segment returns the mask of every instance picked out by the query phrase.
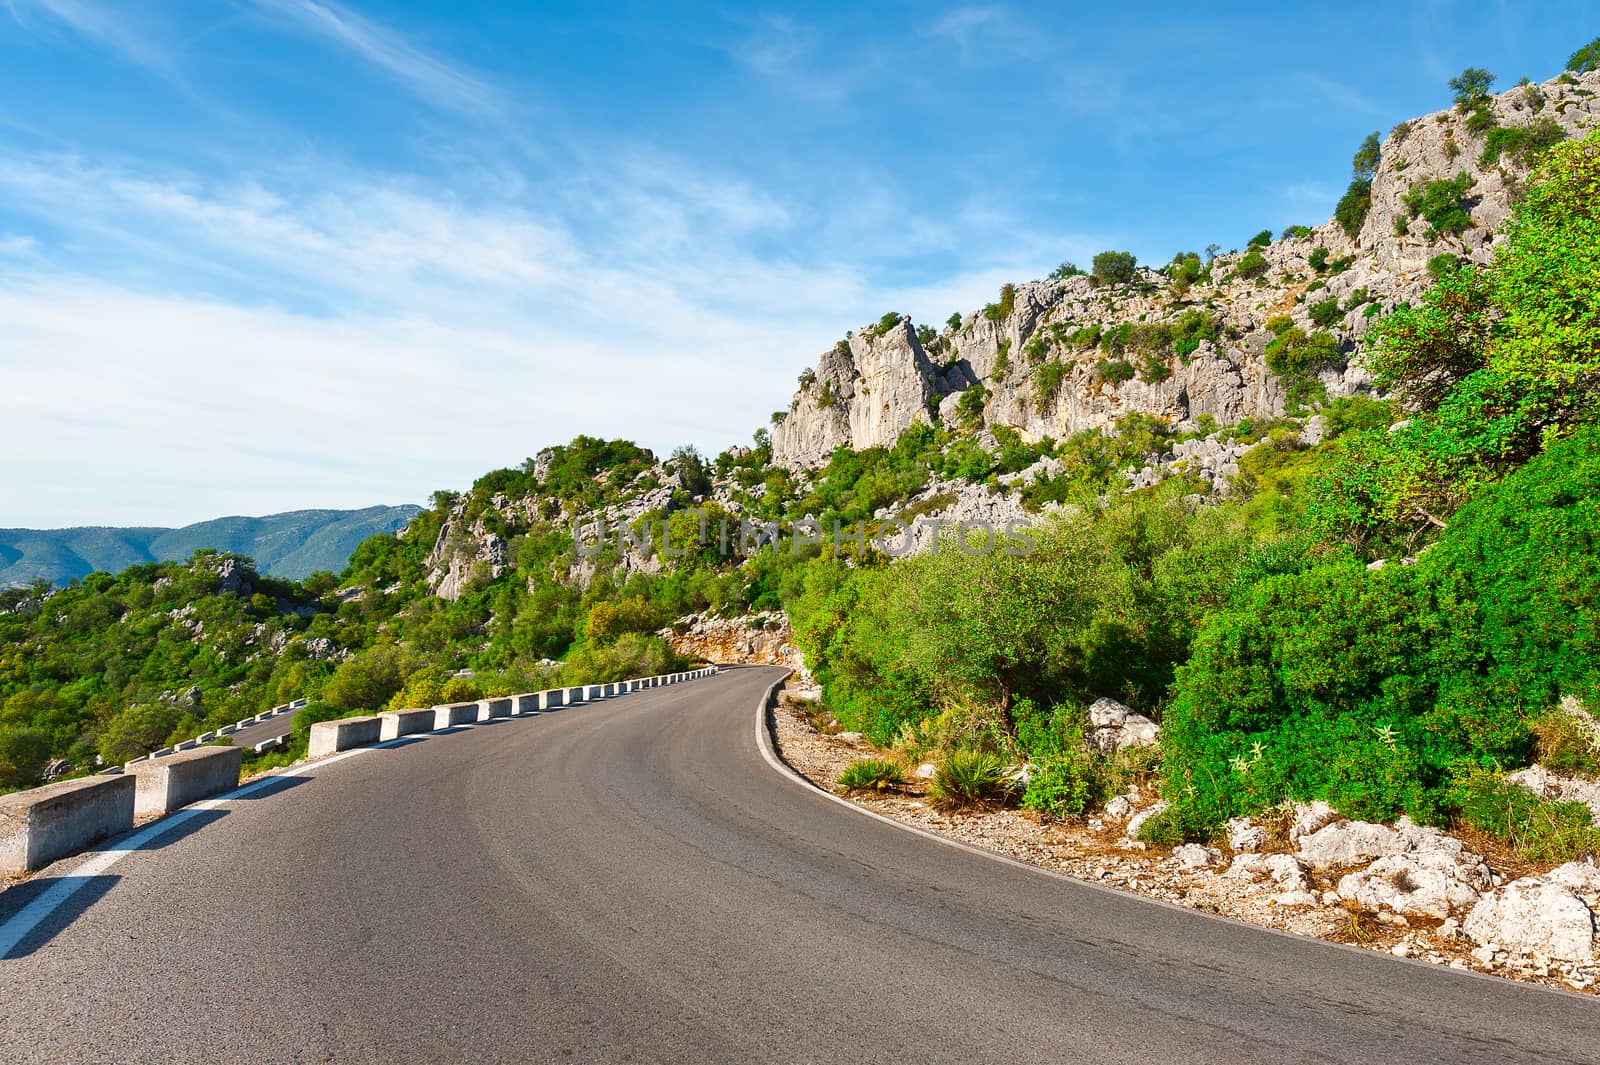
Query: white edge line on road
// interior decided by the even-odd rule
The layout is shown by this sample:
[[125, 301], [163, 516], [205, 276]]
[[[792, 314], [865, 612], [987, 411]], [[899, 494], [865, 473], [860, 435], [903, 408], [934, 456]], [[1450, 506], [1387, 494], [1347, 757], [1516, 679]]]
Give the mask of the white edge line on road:
[[1237, 928], [1245, 928], [1302, 943], [1316, 944], [1370, 958], [1376, 958], [1420, 967], [1434, 973], [1489, 981], [1497, 985], [1575, 997], [1592, 1004], [1595, 997], [1563, 988], [1515, 980], [1467, 969], [1456, 969], [1413, 958], [1407, 958], [1243, 921], [1082, 879], [985, 849], [891, 818], [832, 793], [799, 773], [777, 755], [767, 720], [776, 690], [788, 679], [786, 675], [769, 686], [758, 706], [756, 721], [758, 747], [765, 761], [781, 775], [810, 792], [859, 814], [936, 843], [1021, 870], [1128, 900], [1164, 908]]
[[105, 872], [126, 856], [139, 850], [151, 840], [210, 810], [220, 808], [226, 803], [245, 798], [281, 779], [305, 776], [307, 772], [370, 751], [394, 745], [399, 741], [389, 741], [383, 744], [353, 749], [288, 770], [260, 777], [226, 794], [192, 804], [149, 823], [98, 852], [61, 876], [43, 878], [54, 881], [49, 887], [0, 926], [0, 961], [7, 959], [11, 953], [29, 934], [80, 890], [88, 886], [92, 878]]
[[[6, 960], [17, 946], [52, 913], [89, 884], [92, 878], [105, 872], [124, 857], [139, 850], [150, 840], [181, 825], [202, 813], [243, 798], [284, 778], [302, 777], [310, 772], [369, 751], [404, 745], [432, 735], [445, 735], [494, 721], [539, 717], [543, 711], [463, 723], [427, 733], [413, 733], [380, 743], [353, 749], [260, 777], [226, 794], [192, 804], [149, 823], [101, 850], [67, 872], [55, 877], [42, 877], [41, 881], [54, 881], [41, 894], [0, 925], [0, 961]], [[568, 706], [594, 705], [590, 702], [581, 701]]]

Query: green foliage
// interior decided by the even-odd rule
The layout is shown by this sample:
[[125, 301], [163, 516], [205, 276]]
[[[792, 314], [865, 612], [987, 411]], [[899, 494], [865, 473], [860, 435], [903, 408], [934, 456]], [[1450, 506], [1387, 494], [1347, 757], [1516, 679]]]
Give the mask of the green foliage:
[[[1365, 139], [1352, 159], [1352, 180], [1346, 191], [1336, 205], [1335, 218], [1349, 237], [1353, 239], [1359, 235], [1371, 205], [1372, 184], [1380, 163], [1380, 142], [1378, 133], [1374, 132]], [[1403, 131], [1397, 126], [1394, 135], [1396, 140], [1403, 139]]]
[[8, 790], [33, 786], [50, 757], [51, 738], [48, 732], [38, 728], [0, 727], [0, 790]]
[[1011, 344], [1010, 338], [1001, 338], [997, 346], [997, 356], [991, 373], [996, 379], [1003, 378], [1010, 368], [1010, 360], [1009, 355]]
[[989, 396], [988, 388], [980, 383], [971, 386], [962, 392], [956, 406], [956, 414], [964, 426], [972, 426], [981, 422]]
[[899, 763], [883, 759], [867, 758], [852, 763], [841, 772], [837, 782], [840, 787], [848, 792], [872, 790], [877, 791], [887, 790], [904, 782], [903, 769]]
[[1272, 242], [1272, 231], [1269, 229], [1265, 229], [1251, 237], [1248, 243], [1248, 247], [1264, 247], [1269, 246]]
[[890, 311], [884, 314], [880, 319], [869, 331], [871, 337], [875, 339], [881, 338], [898, 325], [903, 317], [899, 312]]
[[1235, 265], [1232, 276], [1247, 279], [1254, 279], [1263, 277], [1271, 266], [1259, 247], [1252, 247]]
[[1449, 87], [1452, 91], [1454, 103], [1457, 110], [1464, 113], [1477, 107], [1487, 101], [1495, 76], [1486, 70], [1479, 68], [1467, 68], [1458, 76], [1450, 80]]
[[987, 751], [974, 749], [953, 751], [940, 763], [929, 792], [940, 805], [952, 807], [985, 807], [1003, 803], [1011, 796], [1004, 758]]
[[1137, 371], [1131, 362], [1126, 359], [1101, 359], [1096, 364], [1096, 375], [1099, 380], [1119, 384], [1133, 379]]
[[1465, 173], [1449, 179], [1434, 179], [1410, 189], [1402, 198], [1403, 203], [1412, 216], [1420, 216], [1429, 223], [1429, 239], [1442, 235], [1456, 235], [1471, 226], [1472, 222], [1467, 206], [1467, 194], [1475, 183], [1471, 175]]
[[1600, 848], [1600, 833], [1593, 824], [1588, 809], [1581, 803], [1548, 801], [1519, 785], [1508, 783], [1491, 770], [1478, 769], [1467, 774], [1450, 791], [1451, 803], [1461, 821], [1489, 835], [1509, 843], [1524, 861], [1555, 864], [1565, 862]]
[[1509, 156], [1522, 165], [1533, 165], [1548, 149], [1566, 140], [1566, 133], [1553, 118], [1546, 116], [1535, 119], [1525, 127], [1506, 127], [1496, 126], [1485, 133], [1485, 145], [1478, 161], [1479, 166], [1486, 168], [1495, 164], [1504, 156]]
[[962, 315], [958, 312], [953, 312], [947, 320], [946, 324], [951, 330], [959, 329], [962, 323]]
[[1330, 297], [1308, 306], [1308, 313], [1314, 324], [1324, 328], [1331, 327], [1345, 316], [1337, 298]]
[[1014, 284], [1008, 282], [1003, 285], [1000, 291], [999, 300], [995, 303], [987, 304], [982, 310], [983, 317], [991, 321], [997, 321], [1009, 316], [1014, 311], [1016, 290]]
[[1284, 239], [1294, 239], [1306, 237], [1312, 235], [1312, 228], [1304, 225], [1291, 225], [1286, 228], [1280, 236]]
[[1318, 246], [1312, 250], [1308, 257], [1308, 264], [1318, 273], [1324, 272], [1327, 268], [1329, 251], [1326, 247]]
[[1037, 408], [1041, 414], [1047, 412], [1053, 404], [1058, 394], [1062, 383], [1070, 373], [1070, 367], [1059, 360], [1052, 360], [1036, 367], [1033, 374], [1034, 397]]
[[1286, 377], [1318, 372], [1338, 360], [1340, 353], [1338, 341], [1330, 334], [1321, 330], [1308, 334], [1297, 326], [1291, 326], [1278, 332], [1265, 348], [1265, 359], [1268, 366], [1274, 373]]
[[1566, 70], [1579, 74], [1591, 72], [1600, 69], [1600, 36], [1574, 52], [1567, 62]]
[[1084, 271], [1071, 262], [1063, 262], [1051, 272], [1049, 276], [1050, 279], [1059, 280], [1083, 275]]
[[1131, 282], [1135, 276], [1137, 261], [1135, 256], [1129, 252], [1108, 250], [1096, 254], [1092, 262], [1092, 276], [1101, 282], [1121, 284]]

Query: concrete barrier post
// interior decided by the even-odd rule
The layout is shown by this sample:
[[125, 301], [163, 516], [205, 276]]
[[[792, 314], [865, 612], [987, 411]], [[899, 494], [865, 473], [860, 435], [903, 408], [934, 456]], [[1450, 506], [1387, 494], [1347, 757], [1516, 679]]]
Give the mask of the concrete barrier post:
[[482, 699], [477, 703], [478, 709], [476, 720], [485, 721], [496, 718], [512, 716], [512, 700], [508, 698]]
[[433, 708], [422, 708], [380, 712], [377, 716], [380, 720], [379, 742], [385, 742], [407, 735], [431, 731], [435, 726], [435, 712]]
[[601, 686], [597, 685], [589, 685], [585, 690], [585, 697], [586, 701], [597, 701], [603, 697], [601, 694]]
[[309, 757], [320, 757], [356, 747], [365, 746], [379, 741], [382, 723], [378, 716], [362, 716], [315, 723], [311, 726], [308, 753]]
[[563, 707], [565, 702], [565, 689], [553, 689], [540, 692], [540, 710], [546, 710], [555, 709]]
[[583, 702], [585, 698], [584, 689], [581, 687], [574, 687], [565, 689], [567, 705], [572, 705]]
[[134, 816], [162, 815], [195, 802], [234, 790], [238, 786], [243, 752], [240, 748], [228, 746], [208, 746], [177, 754], [169, 758], [140, 763], [129, 770], [136, 781]]
[[439, 730], [477, 721], [478, 717], [479, 704], [475, 702], [443, 705], [434, 707], [435, 715], [434, 729]]
[[513, 697], [512, 715], [521, 716], [538, 713], [541, 709], [539, 693], [529, 693]]
[[40, 788], [0, 796], [0, 873], [14, 874], [33, 871], [110, 836], [132, 829], [136, 780], [132, 774], [113, 775], [98, 775], [53, 783]]

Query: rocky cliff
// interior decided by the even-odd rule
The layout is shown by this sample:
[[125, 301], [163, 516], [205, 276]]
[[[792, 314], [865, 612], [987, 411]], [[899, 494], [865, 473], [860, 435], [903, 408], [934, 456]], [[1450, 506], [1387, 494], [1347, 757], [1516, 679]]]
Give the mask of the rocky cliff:
[[[1016, 285], [994, 304], [936, 332], [894, 315], [851, 334], [821, 358], [770, 431], [775, 462], [792, 470], [819, 467], [839, 445], [857, 449], [890, 445], [909, 424], [929, 421], [1015, 429], [1027, 440], [1065, 437], [1088, 428], [1114, 431], [1119, 418], [1136, 411], [1191, 429], [1207, 414], [1223, 425], [1248, 417], [1282, 415], [1295, 399], [1289, 381], [1268, 366], [1269, 322], [1284, 316], [1308, 334], [1323, 329], [1337, 342], [1337, 354], [1314, 367], [1315, 385], [1330, 399], [1370, 389], [1371, 379], [1353, 356], [1373, 317], [1427, 288], [1429, 262], [1441, 254], [1486, 263], [1528, 168], [1526, 141], [1579, 135], [1600, 117], [1600, 72], [1514, 88], [1469, 111], [1452, 109], [1402, 123], [1382, 142], [1368, 213], [1353, 238], [1335, 221], [1291, 233], [1262, 247], [1217, 256], [1201, 278], [1185, 278], [1180, 270], [1140, 271], [1132, 283], [1104, 283], [1084, 275]], [[1438, 232], [1415, 201], [1432, 182], [1457, 178], [1469, 183], [1457, 199], [1471, 221], [1460, 232]], [[1188, 332], [1188, 344], [1173, 344], [1156, 326]]]

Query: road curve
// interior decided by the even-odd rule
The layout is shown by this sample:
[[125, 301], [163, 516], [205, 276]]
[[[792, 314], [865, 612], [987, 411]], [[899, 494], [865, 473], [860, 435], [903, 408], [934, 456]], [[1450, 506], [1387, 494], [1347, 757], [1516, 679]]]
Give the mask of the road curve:
[[[753, 668], [533, 718], [505, 720], [344, 758], [198, 815], [111, 865], [0, 960], [0, 1058], [7, 1062], [800, 1062], [1571, 1062], [1600, 1058], [1600, 1006], [1593, 1001], [1253, 929], [1039, 873], [940, 844], [850, 810], [775, 771], [757, 751], [756, 704], [778, 671]], [[72, 874], [70, 861], [0, 896], [0, 930], [47, 880]]]

